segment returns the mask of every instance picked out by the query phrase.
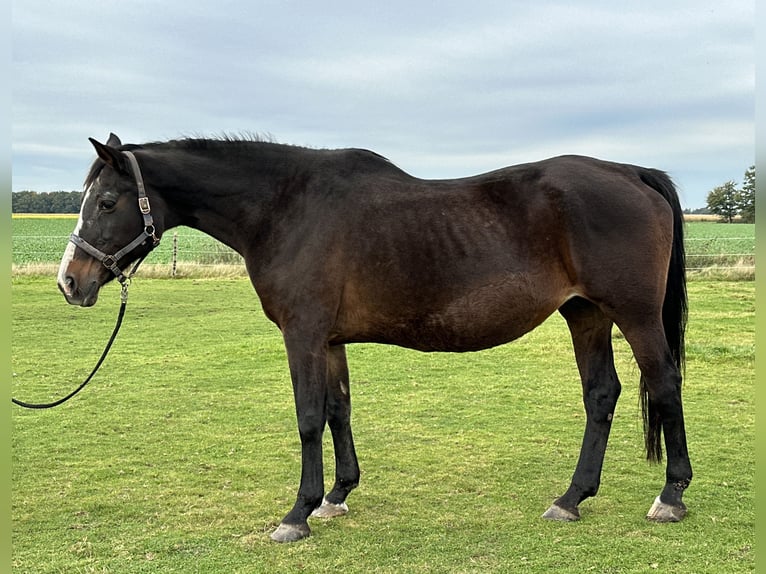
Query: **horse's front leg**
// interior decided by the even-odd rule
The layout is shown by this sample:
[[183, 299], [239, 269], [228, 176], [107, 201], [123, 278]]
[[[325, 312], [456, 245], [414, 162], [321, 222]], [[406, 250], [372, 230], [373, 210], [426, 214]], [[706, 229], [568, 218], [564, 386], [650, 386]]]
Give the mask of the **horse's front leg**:
[[344, 345], [338, 345], [329, 347], [328, 355], [327, 398], [326, 408], [327, 422], [332, 434], [336, 466], [334, 487], [324, 499], [322, 505], [314, 511], [312, 515], [323, 518], [330, 518], [348, 513], [348, 507], [345, 501], [348, 495], [359, 483], [360, 473], [352, 434], [350, 418], [351, 406], [349, 374]]
[[292, 542], [306, 537], [311, 533], [306, 519], [322, 502], [324, 492], [322, 450], [322, 436], [326, 420], [325, 410], [327, 391], [327, 344], [309, 344], [299, 339], [284, 335], [293, 387], [302, 453], [302, 464], [301, 479], [296, 501], [291, 511], [286, 515], [277, 529], [271, 536], [272, 540], [279, 542]]

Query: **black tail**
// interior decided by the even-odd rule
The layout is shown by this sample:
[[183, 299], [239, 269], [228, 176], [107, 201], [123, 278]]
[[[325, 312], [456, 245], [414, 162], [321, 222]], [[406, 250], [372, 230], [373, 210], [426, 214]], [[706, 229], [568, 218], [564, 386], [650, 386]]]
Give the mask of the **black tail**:
[[[672, 208], [673, 214], [673, 242], [662, 314], [665, 335], [673, 358], [680, 371], [684, 372], [685, 360], [685, 334], [688, 312], [688, 305], [686, 283], [686, 268], [684, 238], [684, 222], [683, 213], [675, 186], [667, 174], [657, 170], [640, 168], [639, 175], [642, 181], [662, 195]], [[650, 401], [646, 384], [642, 377], [640, 385], [640, 397], [644, 426], [645, 443], [648, 460], [658, 462], [662, 460], [661, 419]]]

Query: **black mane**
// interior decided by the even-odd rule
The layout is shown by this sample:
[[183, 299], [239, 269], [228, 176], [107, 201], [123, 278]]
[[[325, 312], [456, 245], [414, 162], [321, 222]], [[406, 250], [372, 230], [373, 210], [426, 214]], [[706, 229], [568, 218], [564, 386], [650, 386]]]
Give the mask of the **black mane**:
[[[319, 151], [334, 151], [280, 143], [271, 134], [264, 134], [245, 132], [241, 134], [223, 134], [219, 136], [207, 137], [190, 136], [166, 141], [155, 141], [142, 144], [124, 144], [117, 148], [126, 151], [141, 149], [158, 149], [203, 152], [207, 151], [212, 152], [227, 150], [246, 150], [255, 145], [263, 144], [278, 147]], [[104, 166], [104, 162], [97, 158], [92, 165], [84, 183], [86, 191], [97, 179]], [[354, 151], [363, 152], [393, 165], [388, 158], [376, 152], [364, 149]]]

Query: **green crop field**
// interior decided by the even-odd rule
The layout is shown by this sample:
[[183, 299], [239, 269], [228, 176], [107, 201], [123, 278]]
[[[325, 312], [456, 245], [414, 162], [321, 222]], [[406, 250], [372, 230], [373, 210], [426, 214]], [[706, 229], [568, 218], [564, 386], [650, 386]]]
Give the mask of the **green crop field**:
[[[19, 273], [29, 267], [33, 273], [50, 273], [55, 269], [76, 223], [76, 217], [37, 216], [33, 217], [16, 216], [12, 218], [13, 262], [15, 270]], [[244, 272], [241, 257], [230, 249], [199, 231], [181, 226], [175, 233], [171, 232], [154, 251], [147, 263], [163, 269], [153, 271], [158, 275], [169, 276], [168, 269], [172, 261], [174, 249], [176, 253], [176, 260], [188, 269], [189, 263], [202, 267], [209, 266], [236, 265]]]
[[[754, 279], [755, 271], [755, 224], [724, 224], [706, 221], [693, 221], [686, 224], [687, 243], [687, 265], [691, 278]], [[171, 265], [175, 255], [177, 275], [192, 277], [219, 275], [245, 275], [245, 270], [239, 255], [203, 233], [193, 229], [182, 227], [168, 234], [145, 262], [142, 273], [158, 277], [171, 276]], [[76, 217], [37, 216], [33, 217], [15, 216], [12, 220], [13, 246], [13, 263], [15, 271], [37, 274], [54, 272], [76, 222]]]
[[738, 269], [742, 278], [754, 279], [755, 261], [755, 224], [725, 224], [713, 222], [688, 222], [686, 228], [687, 266], [691, 271], [690, 276], [703, 275], [729, 270], [735, 277]]
[[[517, 342], [475, 354], [425, 354], [379, 345], [351, 345], [348, 351], [354, 407], [353, 422], [362, 471], [361, 485], [349, 498], [350, 514], [329, 521], [311, 518], [313, 536], [296, 544], [276, 545], [267, 536], [293, 503], [300, 472], [299, 442], [285, 355], [278, 330], [265, 319], [247, 279], [149, 279], [140, 277], [133, 281], [125, 324], [112, 352], [92, 384], [70, 402], [50, 411], [12, 410], [12, 554], [14, 573], [262, 573], [285, 572], [416, 573], [514, 572], [531, 573], [737, 573], [754, 571], [754, 416], [754, 281], [695, 280], [689, 286], [688, 362], [684, 386], [685, 416], [695, 478], [685, 496], [690, 514], [679, 524], [652, 524], [643, 517], [664, 483], [664, 467], [644, 463], [636, 368], [624, 341], [615, 333], [615, 352], [623, 388], [607, 452], [600, 493], [581, 505], [581, 522], [550, 523], [539, 516], [567, 487], [577, 459], [584, 423], [578, 377], [565, 324], [557, 315]], [[11, 317], [13, 396], [30, 401], [47, 401], [67, 393], [88, 373], [112, 329], [119, 300], [119, 286], [110, 283], [93, 309], [66, 306], [51, 277], [17, 275], [12, 278]], [[332, 475], [332, 449], [327, 436], [325, 459], [328, 485]]]

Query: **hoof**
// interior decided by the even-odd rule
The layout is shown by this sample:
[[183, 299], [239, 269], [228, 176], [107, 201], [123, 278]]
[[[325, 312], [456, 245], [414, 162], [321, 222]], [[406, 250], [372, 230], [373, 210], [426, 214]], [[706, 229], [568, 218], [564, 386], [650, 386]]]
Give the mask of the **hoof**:
[[282, 523], [270, 536], [273, 541], [281, 543], [298, 541], [309, 536], [310, 532], [308, 525], [295, 525]]
[[687, 512], [686, 505], [674, 506], [661, 502], [659, 495], [655, 500], [646, 517], [648, 519], [657, 522], [679, 522], [684, 518]]
[[325, 498], [324, 498], [321, 506], [317, 508], [312, 512], [311, 516], [322, 518], [331, 518], [341, 516], [347, 514], [349, 509], [345, 502], [338, 504], [331, 503]]
[[579, 512], [576, 508], [574, 511], [567, 510], [554, 504], [541, 516], [546, 519], [551, 520], [569, 522], [578, 521], [580, 518]]

